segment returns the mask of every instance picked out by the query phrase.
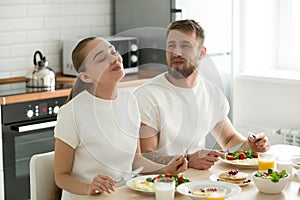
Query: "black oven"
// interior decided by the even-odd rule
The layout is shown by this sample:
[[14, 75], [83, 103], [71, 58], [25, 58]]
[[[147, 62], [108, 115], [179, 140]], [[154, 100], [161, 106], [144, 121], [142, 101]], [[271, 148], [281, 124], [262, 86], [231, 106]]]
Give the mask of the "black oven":
[[66, 100], [66, 97], [59, 97], [55, 98], [11, 104], [3, 105], [1, 106], [2, 128], [3, 164], [4, 184], [4, 195], [6, 200], [26, 200], [30, 199], [29, 163], [32, 155], [52, 151], [54, 150], [54, 127], [56, 124], [56, 116], [60, 106], [64, 104]]

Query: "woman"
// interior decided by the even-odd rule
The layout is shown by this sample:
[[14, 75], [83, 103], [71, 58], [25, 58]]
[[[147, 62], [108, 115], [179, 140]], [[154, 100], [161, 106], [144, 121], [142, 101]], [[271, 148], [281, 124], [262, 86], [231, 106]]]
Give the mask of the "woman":
[[74, 199], [76, 195], [91, 195], [100, 194], [104, 192], [110, 193], [114, 191], [115, 180], [141, 166], [145, 167], [141, 173], [178, 173], [187, 169], [187, 162], [183, 156], [178, 156], [167, 165], [163, 165], [155, 163], [143, 157], [140, 152], [138, 134], [139, 130], [140, 118], [136, 100], [129, 92], [116, 90], [119, 82], [124, 76], [124, 72], [122, 62], [122, 57], [117, 53], [112, 45], [104, 39], [92, 37], [81, 40], [73, 51], [72, 56], [73, 64], [79, 74], [70, 94], [67, 103], [59, 110], [57, 123], [55, 130], [56, 143], [55, 144], [55, 179], [58, 186], [63, 189], [62, 199]]

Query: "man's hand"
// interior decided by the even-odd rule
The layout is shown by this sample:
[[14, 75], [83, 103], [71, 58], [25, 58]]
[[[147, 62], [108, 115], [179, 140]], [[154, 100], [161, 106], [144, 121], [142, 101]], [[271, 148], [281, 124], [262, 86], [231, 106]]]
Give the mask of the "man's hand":
[[178, 156], [174, 156], [173, 158], [163, 170], [164, 171], [167, 173], [176, 174], [180, 173], [181, 172], [186, 171], [188, 166], [188, 162], [184, 156], [182, 155], [176, 155]]
[[189, 154], [188, 157], [189, 163], [188, 161], [188, 166], [192, 168], [205, 170], [211, 168], [214, 164], [216, 162], [219, 160], [219, 157], [225, 157], [224, 153], [220, 151], [216, 150], [211, 150], [203, 149], [191, 154]]
[[248, 140], [247, 141], [249, 146], [252, 151], [257, 152], [265, 152], [269, 150], [270, 146], [268, 139], [265, 135], [264, 133], [260, 133], [260, 134], [248, 136]]

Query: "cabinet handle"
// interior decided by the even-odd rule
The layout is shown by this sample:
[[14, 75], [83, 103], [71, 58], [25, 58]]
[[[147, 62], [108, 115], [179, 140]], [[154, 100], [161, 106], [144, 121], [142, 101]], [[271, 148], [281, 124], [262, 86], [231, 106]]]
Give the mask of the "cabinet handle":
[[45, 122], [41, 123], [33, 124], [22, 126], [16, 127], [16, 130], [21, 133], [22, 132], [24, 132], [36, 130], [47, 128], [55, 127], [57, 122], [56, 120], [54, 121]]

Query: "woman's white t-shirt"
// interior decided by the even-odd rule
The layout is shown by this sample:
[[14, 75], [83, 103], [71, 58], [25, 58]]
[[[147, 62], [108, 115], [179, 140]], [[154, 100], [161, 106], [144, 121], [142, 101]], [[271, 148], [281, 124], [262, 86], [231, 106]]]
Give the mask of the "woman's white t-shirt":
[[[191, 153], [205, 147], [205, 137], [214, 127], [217, 123], [225, 119], [229, 111], [229, 104], [223, 92], [217, 86], [199, 75], [196, 86], [192, 88], [184, 88], [178, 87], [170, 83], [165, 77], [165, 73], [152, 79], [135, 90], [134, 94], [136, 97], [138, 102], [141, 115], [141, 122], [151, 127], [157, 131], [159, 135], [159, 139], [157, 151], [163, 155], [168, 155], [183, 154], [187, 149]], [[140, 137], [148, 137], [146, 134], [145, 136], [141, 134]]]
[[[137, 146], [137, 141], [140, 123], [140, 117], [136, 100], [129, 92], [123, 91], [119, 91], [116, 99], [112, 100], [106, 100], [98, 98], [92, 95], [88, 91], [84, 91], [60, 108], [57, 119], [57, 124], [55, 128], [55, 137], [61, 140], [75, 149], [75, 154], [72, 171], [73, 176], [84, 182], [91, 183], [94, 177], [99, 174], [103, 174], [108, 175], [115, 179], [119, 178], [127, 172], [131, 172], [134, 158]], [[64, 190], [62, 199], [66, 200], [73, 199], [77, 196]]]

